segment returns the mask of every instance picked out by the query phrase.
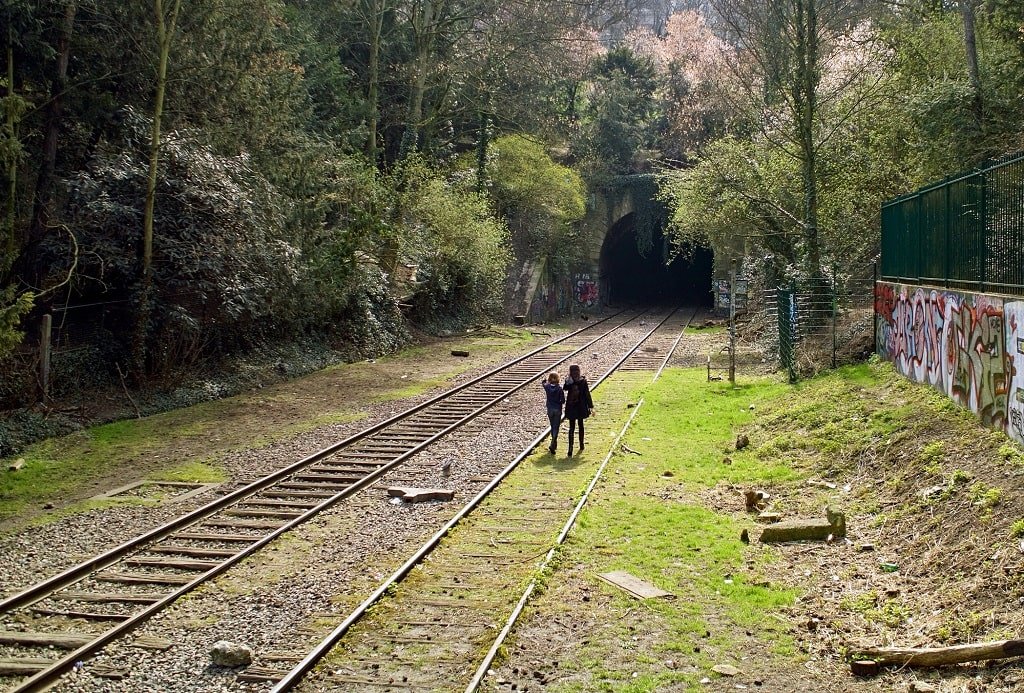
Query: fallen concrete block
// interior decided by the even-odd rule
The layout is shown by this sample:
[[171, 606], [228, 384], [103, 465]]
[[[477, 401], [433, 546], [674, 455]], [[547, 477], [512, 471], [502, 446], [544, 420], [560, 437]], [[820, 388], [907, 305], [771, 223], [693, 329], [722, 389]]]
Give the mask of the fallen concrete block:
[[450, 501], [454, 496], [454, 490], [448, 489], [405, 487], [391, 487], [386, 490], [390, 497], [397, 497], [406, 502], [414, 503], [419, 502], [424, 502], [436, 500], [445, 501]]
[[796, 519], [792, 520], [782, 521], [768, 525], [763, 529], [759, 541], [763, 543], [771, 543], [812, 540], [824, 540], [833, 534], [833, 526], [823, 519], [818, 520]]
[[640, 599], [663, 598], [672, 598], [674, 595], [625, 571], [615, 571], [607, 573], [598, 574], [598, 578], [623, 590], [635, 597]]
[[831, 537], [843, 537], [846, 533], [845, 515], [830, 508], [826, 508], [826, 519], [797, 519], [777, 522], [766, 526], [762, 532], [759, 541], [763, 543], [774, 543], [794, 541], [821, 540], [827, 540]]

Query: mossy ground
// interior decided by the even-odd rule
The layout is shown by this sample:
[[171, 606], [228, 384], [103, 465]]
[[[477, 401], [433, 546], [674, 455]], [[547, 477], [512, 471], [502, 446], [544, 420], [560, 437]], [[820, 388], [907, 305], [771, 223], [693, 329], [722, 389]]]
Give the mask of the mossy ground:
[[[5, 470], [14, 459], [23, 459], [26, 465], [17, 472], [0, 471], [0, 525], [11, 531], [29, 520], [35, 521], [46, 504], [54, 506], [52, 517], [96, 507], [89, 498], [112, 488], [145, 478], [208, 483], [231, 479], [232, 469], [224, 467], [225, 456], [234, 451], [264, 447], [326, 425], [360, 421], [373, 404], [421, 395], [431, 389], [450, 386], [455, 377], [529, 346], [536, 338], [525, 330], [508, 328], [465, 337], [422, 344], [385, 358], [330, 367], [301, 378], [242, 394], [138, 419], [130, 419], [94, 427], [31, 445], [14, 458], [0, 461], [0, 469]], [[448, 353], [453, 349], [465, 349], [471, 352], [470, 358], [455, 358]]]
[[[1024, 594], [1017, 535], [1024, 534], [1024, 506], [1012, 489], [1023, 472], [1020, 449], [932, 390], [907, 382], [882, 362], [839, 369], [791, 387], [772, 379], [741, 378], [741, 387], [707, 382], [701, 370], [671, 370], [644, 393], [646, 402], [625, 442], [630, 451], [619, 451], [552, 573], [545, 578], [546, 593], [534, 602], [507, 649], [508, 657], [491, 680], [493, 690], [521, 689], [540, 677], [551, 691], [652, 691], [757, 689], [779, 691], [834, 690], [905, 690], [911, 678], [929, 678], [943, 690], [960, 690], [977, 679], [995, 688], [1023, 680], [1012, 666], [970, 667], [925, 674], [895, 670], [869, 682], [853, 679], [844, 660], [860, 643], [921, 645], [996, 639], [1023, 632], [1024, 621], [1017, 607]], [[742, 494], [749, 488], [770, 494], [769, 509], [790, 517], [821, 517], [826, 503], [846, 511], [850, 542], [759, 545], [756, 515], [746, 511]], [[610, 570], [625, 570], [676, 595], [675, 599], [639, 601], [595, 577]], [[732, 664], [743, 672], [735, 677], [721, 677], [712, 666]], [[736, 437], [748, 434], [751, 446], [736, 451]], [[739, 538], [745, 528], [753, 542], [747, 546]], [[920, 494], [930, 486], [941, 487], [931, 495]]]
[[[506, 649], [507, 657], [489, 682], [497, 691], [514, 680], [555, 691], [733, 690], [737, 685], [776, 691], [841, 690], [906, 690], [909, 678], [923, 677], [943, 690], [1015, 690], [1024, 680], [1014, 663], [919, 673], [895, 670], [869, 682], [852, 680], [845, 660], [860, 644], [949, 644], [1019, 636], [1024, 630], [1021, 537], [1024, 533], [1024, 500], [1017, 491], [1024, 472], [1024, 452], [1001, 434], [983, 429], [974, 417], [933, 390], [904, 380], [883, 362], [843, 368], [789, 387], [772, 378], [742, 377], [740, 387], [706, 381], [703, 369], [672, 369], [654, 386], [623, 380], [630, 401], [644, 396], [644, 406], [567, 544], [542, 579], [542, 589]], [[288, 411], [244, 421], [271, 440], [322, 421], [324, 416], [354, 416], [382, 394], [421, 391], [474, 361], [444, 359], [451, 341], [408, 357], [332, 370], [286, 393], [258, 392], [245, 401], [212, 403], [160, 420], [116, 424], [30, 449], [24, 471], [0, 476], [0, 508], [10, 512], [99, 483], [149, 457], [148, 477], [205, 481], [223, 478], [217, 458], [237, 442], [231, 412], [270, 410], [279, 401]], [[849, 542], [769, 546], [757, 544], [757, 519], [743, 507], [743, 490], [758, 489], [771, 495], [767, 509], [788, 516], [819, 516], [827, 503], [847, 513]], [[559, 473], [569, 488], [628, 416], [629, 408], [601, 406], [616, 385], [597, 394], [598, 414], [589, 427], [590, 444], [582, 460], [536, 453], [522, 469], [521, 484], [531, 475]], [[675, 599], [638, 601], [595, 577], [610, 570], [626, 570], [675, 594]], [[743, 672], [735, 678], [719, 677], [711, 667], [731, 663]], [[169, 454], [180, 441], [206, 441], [185, 455]], [[736, 436], [749, 435], [751, 445], [736, 451]], [[751, 535], [750, 546], [739, 540], [743, 528]]]

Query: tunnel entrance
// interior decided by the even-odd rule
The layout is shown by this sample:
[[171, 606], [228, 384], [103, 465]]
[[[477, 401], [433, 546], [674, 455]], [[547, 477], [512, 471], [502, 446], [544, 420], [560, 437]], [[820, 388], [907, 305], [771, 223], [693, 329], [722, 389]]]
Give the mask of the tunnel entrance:
[[602, 291], [606, 303], [676, 306], [680, 305], [710, 307], [712, 303], [711, 287], [713, 263], [713, 254], [708, 248], [696, 248], [689, 258], [678, 257], [666, 265], [669, 248], [661, 228], [653, 234], [652, 246], [646, 257], [641, 255], [636, 242], [636, 216], [631, 212], [613, 225], [606, 236], [602, 246], [600, 264]]

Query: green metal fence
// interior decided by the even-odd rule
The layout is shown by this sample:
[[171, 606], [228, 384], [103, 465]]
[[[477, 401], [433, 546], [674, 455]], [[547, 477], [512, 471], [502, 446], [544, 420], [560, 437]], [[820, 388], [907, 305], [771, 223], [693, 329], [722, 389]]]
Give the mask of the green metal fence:
[[786, 370], [790, 384], [797, 380], [795, 350], [797, 339], [797, 315], [796, 292], [794, 288], [789, 290], [779, 288], [777, 292], [777, 313], [778, 327], [779, 359], [780, 367]]
[[1024, 154], [1017, 154], [968, 173], [949, 178], [883, 204], [882, 209], [881, 277], [885, 280], [943, 286], [949, 288], [1024, 295]]

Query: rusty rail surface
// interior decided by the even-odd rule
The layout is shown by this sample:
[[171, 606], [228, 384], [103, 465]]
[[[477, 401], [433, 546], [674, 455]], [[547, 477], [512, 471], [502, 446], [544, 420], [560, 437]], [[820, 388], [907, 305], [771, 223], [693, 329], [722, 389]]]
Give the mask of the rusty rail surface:
[[[297, 664], [278, 681], [270, 693], [286, 693], [295, 689], [323, 658], [327, 656], [353, 626], [396, 585], [400, 582], [438, 546], [446, 535], [483, 502], [500, 483], [520, 465], [547, 436], [549, 432], [545, 431], [536, 436], [525, 449], [409, 558], [406, 562], [387, 578], [327, 636]], [[653, 335], [680, 310], [676, 309], [659, 321], [592, 385], [593, 390], [623, 367]], [[547, 563], [570, 530], [611, 457], [611, 452], [601, 465], [556, 542], [548, 552]], [[521, 599], [510, 621], [503, 630], [474, 679], [482, 677], [493, 659], [533, 590], [535, 581], [531, 581], [526, 593]], [[656, 370], [654, 381], [659, 378], [681, 340], [685, 330], [700, 310], [696, 308], [685, 322], [664, 357], [659, 357], [649, 369]], [[626, 431], [625, 427], [614, 442], [612, 451]], [[634, 411], [628, 422], [636, 416]]]
[[[553, 341], [488, 372], [319, 451], [12, 596], [0, 601], [0, 616], [27, 608], [46, 615], [120, 621], [101, 633], [80, 634], [87, 642], [76, 646], [76, 634], [59, 631], [29, 634], [41, 643], [59, 640], [72, 643], [68, 655], [44, 665], [29, 658], [23, 670], [9, 675], [23, 677], [10, 691], [18, 693], [45, 689], [75, 665], [125, 635], [187, 593], [220, 574], [284, 534], [372, 484], [416, 454], [480, 415], [548, 371], [645, 314], [630, 315], [607, 330], [605, 324], [623, 315], [623, 310]], [[68, 589], [88, 579], [117, 584], [149, 584], [165, 590], [153, 595], [72, 592]], [[59, 604], [76, 603], [107, 605], [108, 612], [82, 612], [38, 607], [51, 599]], [[163, 567], [182, 572], [110, 574], [100, 572], [126, 561], [128, 566]], [[497, 395], [473, 393], [470, 389], [492, 378], [498, 382]], [[570, 352], [544, 353], [552, 347], [581, 337], [586, 341]], [[112, 605], [141, 604], [139, 612], [120, 614]], [[595, 338], [584, 333], [602, 329]], [[12, 631], [9, 639], [25, 639]], [[238, 551], [223, 546], [240, 545]], [[0, 643], [8, 633], [0, 631]]]

